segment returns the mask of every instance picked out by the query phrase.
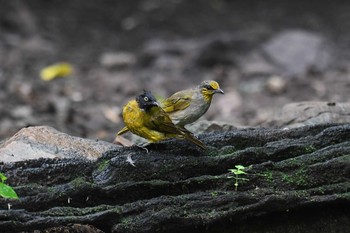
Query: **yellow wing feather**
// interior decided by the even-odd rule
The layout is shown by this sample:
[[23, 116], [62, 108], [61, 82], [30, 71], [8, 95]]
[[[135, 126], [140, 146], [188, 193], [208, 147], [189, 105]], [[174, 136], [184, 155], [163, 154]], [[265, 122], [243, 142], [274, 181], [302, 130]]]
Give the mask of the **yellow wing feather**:
[[186, 109], [190, 105], [193, 94], [193, 91], [187, 90], [185, 91], [181, 91], [174, 94], [163, 101], [162, 101], [161, 105], [165, 112], [167, 113], [171, 113], [177, 111]]
[[129, 130], [126, 126], [120, 130], [117, 134], [117, 135], [121, 135], [129, 131]]

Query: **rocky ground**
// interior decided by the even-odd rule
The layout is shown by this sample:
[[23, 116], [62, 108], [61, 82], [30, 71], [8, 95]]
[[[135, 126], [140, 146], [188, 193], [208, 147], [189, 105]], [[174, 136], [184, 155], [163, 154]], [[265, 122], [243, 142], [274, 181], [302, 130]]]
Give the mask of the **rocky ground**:
[[[327, 125], [307, 126], [294, 129], [241, 129], [202, 134], [200, 138], [208, 147], [207, 151], [200, 150], [188, 142], [176, 140], [150, 145], [147, 152], [137, 147], [126, 148], [109, 143], [73, 137], [48, 127], [30, 127], [22, 130], [0, 147], [1, 161], [10, 158], [17, 163], [7, 163], [0, 165], [0, 169], [8, 176], [8, 183], [13, 186], [20, 197], [19, 201], [0, 198], [0, 226], [1, 232], [88, 232], [144, 233], [163, 232], [196, 232], [219, 233], [231, 232], [246, 233], [266, 232], [273, 233], [294, 233], [307, 232], [314, 233], [347, 232], [350, 226], [350, 197], [349, 193], [350, 177], [350, 124], [344, 125]], [[247, 174], [241, 174], [236, 177], [230, 169], [235, 169], [237, 165], [241, 165]], [[31, 158], [24, 156], [29, 153]]]
[[[306, 101], [349, 102], [350, 68], [349, 31], [350, 5], [345, 1], [336, 1], [331, 4], [317, 1], [292, 2], [270, 1], [184, 1], [180, 0], [164, 1], [153, 0], [133, 1], [107, 1], [101, 2], [76, 0], [63, 3], [59, 1], [0, 1], [0, 87], [0, 140], [9, 137], [23, 127], [34, 125], [49, 125], [68, 134], [95, 139], [113, 141], [115, 132], [122, 127], [121, 108], [124, 103], [144, 89], [149, 89], [159, 96], [167, 96], [178, 90], [191, 87], [206, 79], [216, 79], [227, 94], [215, 97], [212, 107], [203, 119], [222, 121], [238, 126], [277, 126], [272, 124], [273, 114], [287, 104], [293, 102]], [[39, 77], [39, 72], [43, 67], [59, 61], [66, 61], [74, 65], [74, 74], [70, 77], [44, 82]]]

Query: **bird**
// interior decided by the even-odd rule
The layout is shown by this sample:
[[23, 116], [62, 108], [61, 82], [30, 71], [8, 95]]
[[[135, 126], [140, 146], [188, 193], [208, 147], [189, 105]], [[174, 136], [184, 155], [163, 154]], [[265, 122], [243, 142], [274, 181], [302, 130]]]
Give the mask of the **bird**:
[[[169, 115], [174, 124], [182, 128], [186, 125], [194, 122], [206, 113], [210, 106], [212, 101], [213, 95], [217, 93], [224, 94], [224, 92], [216, 81], [210, 80], [202, 81], [201, 84], [194, 88], [177, 92], [161, 102], [161, 106], [165, 112]], [[120, 135], [128, 132], [128, 128], [126, 126], [116, 134]]]
[[204, 150], [208, 148], [199, 140], [192, 135], [192, 133], [185, 129], [177, 126], [174, 124], [169, 116], [160, 106], [160, 105], [150, 91], [145, 91], [134, 99], [128, 102], [123, 108], [122, 114], [123, 116], [123, 120], [128, 130], [137, 135], [146, 139], [150, 142], [153, 143], [172, 138], [183, 139], [188, 140]]
[[224, 92], [216, 81], [210, 80], [206, 80], [196, 87], [188, 90], [183, 90], [175, 93], [163, 101], [162, 100], [161, 106], [164, 110], [170, 117], [175, 125], [183, 127], [196, 121], [202, 116], [206, 113], [210, 106], [213, 96], [217, 93], [224, 94]]

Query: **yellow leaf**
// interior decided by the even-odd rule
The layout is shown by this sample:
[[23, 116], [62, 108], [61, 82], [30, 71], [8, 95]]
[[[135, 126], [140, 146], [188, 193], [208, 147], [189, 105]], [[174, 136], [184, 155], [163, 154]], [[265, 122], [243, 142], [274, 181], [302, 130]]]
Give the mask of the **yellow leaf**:
[[48, 66], [42, 69], [40, 73], [41, 79], [45, 81], [50, 81], [56, 78], [61, 77], [65, 77], [70, 75], [73, 71], [73, 67], [69, 63], [61, 62], [63, 63], [59, 63], [49, 66]]

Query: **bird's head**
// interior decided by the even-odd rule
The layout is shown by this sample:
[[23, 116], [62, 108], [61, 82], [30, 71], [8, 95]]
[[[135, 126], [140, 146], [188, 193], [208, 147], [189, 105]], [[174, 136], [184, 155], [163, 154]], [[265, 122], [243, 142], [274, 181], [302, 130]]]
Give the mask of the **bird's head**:
[[224, 91], [222, 89], [221, 90], [219, 85], [216, 81], [210, 80], [205, 80], [207, 81], [203, 81], [200, 85], [201, 93], [206, 97], [211, 98], [216, 93], [224, 94]]
[[147, 111], [153, 107], [156, 106], [157, 106], [158, 108], [159, 104], [156, 99], [152, 94], [150, 91], [144, 91], [144, 93], [136, 97], [136, 101], [137, 101], [139, 107], [144, 110]]

